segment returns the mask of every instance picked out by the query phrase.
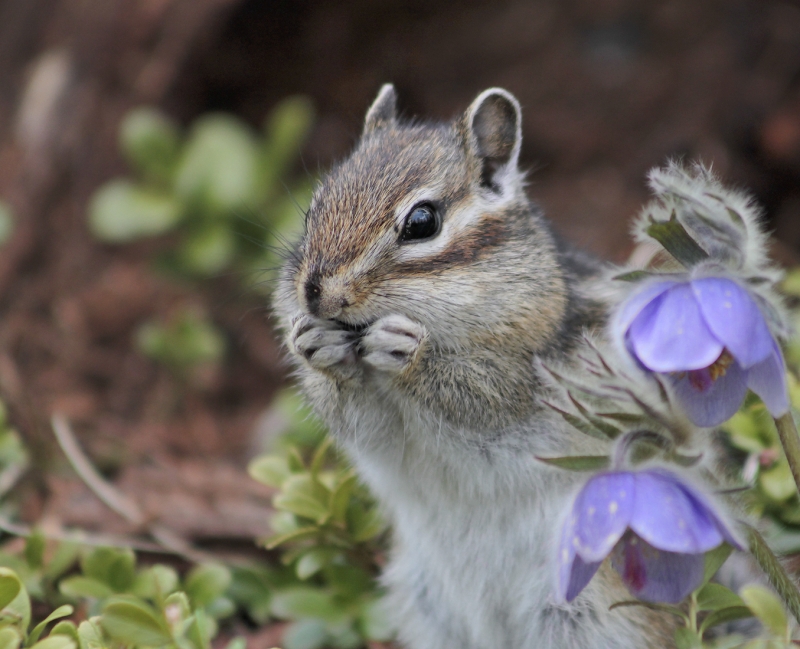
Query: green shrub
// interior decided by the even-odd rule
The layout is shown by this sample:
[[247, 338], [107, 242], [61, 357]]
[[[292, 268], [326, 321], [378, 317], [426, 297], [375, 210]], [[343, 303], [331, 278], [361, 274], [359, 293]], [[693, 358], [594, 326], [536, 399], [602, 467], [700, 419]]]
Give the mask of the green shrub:
[[184, 135], [177, 125], [155, 108], [139, 108], [127, 113], [120, 127], [120, 147], [136, 178], [116, 178], [99, 188], [89, 203], [89, 227], [94, 236], [107, 243], [119, 244], [176, 231], [176, 244], [164, 260], [168, 267], [190, 276], [213, 276], [230, 269], [246, 274], [248, 287], [256, 285], [249, 273], [264, 272], [278, 265], [281, 257], [275, 251], [281, 249], [287, 233], [299, 230], [302, 225], [302, 207], [308, 204], [312, 182], [293, 177], [295, 162], [313, 123], [313, 110], [307, 98], [298, 96], [285, 99], [272, 110], [261, 135], [237, 117], [223, 113], [206, 114], [197, 119]]

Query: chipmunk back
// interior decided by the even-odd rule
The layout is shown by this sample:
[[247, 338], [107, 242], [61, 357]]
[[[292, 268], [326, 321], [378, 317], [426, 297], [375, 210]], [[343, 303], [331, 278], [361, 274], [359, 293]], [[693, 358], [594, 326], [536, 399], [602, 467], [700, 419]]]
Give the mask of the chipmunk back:
[[303, 391], [385, 508], [393, 526], [394, 546], [385, 576], [402, 643], [412, 649], [670, 647], [670, 624], [650, 611], [607, 608], [625, 595], [614, 575], [602, 573], [571, 605], [555, 601], [553, 551], [556, 533], [574, 490], [574, 475], [542, 465], [534, 456], [597, 452], [593, 440], [576, 434], [542, 404], [548, 390], [535, 368], [535, 359], [550, 358], [569, 363], [583, 329], [597, 324], [600, 310], [581, 287], [594, 268], [582, 257], [557, 243], [537, 208], [529, 202], [518, 163], [521, 140], [521, 112], [517, 100], [501, 88], [482, 92], [464, 114], [449, 124], [402, 122], [396, 115], [394, 88], [386, 85], [367, 114], [362, 136], [352, 155], [329, 172], [316, 191], [307, 218], [305, 234], [283, 272], [275, 302]]

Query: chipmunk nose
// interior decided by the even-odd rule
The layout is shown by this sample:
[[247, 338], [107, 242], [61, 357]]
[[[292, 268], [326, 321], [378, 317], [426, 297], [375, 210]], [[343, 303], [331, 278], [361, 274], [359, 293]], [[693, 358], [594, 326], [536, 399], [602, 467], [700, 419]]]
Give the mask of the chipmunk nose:
[[332, 319], [337, 317], [342, 311], [350, 305], [350, 293], [346, 285], [340, 278], [325, 276], [324, 277], [317, 273], [311, 273], [303, 284], [303, 290], [308, 311], [313, 315], [325, 319]]

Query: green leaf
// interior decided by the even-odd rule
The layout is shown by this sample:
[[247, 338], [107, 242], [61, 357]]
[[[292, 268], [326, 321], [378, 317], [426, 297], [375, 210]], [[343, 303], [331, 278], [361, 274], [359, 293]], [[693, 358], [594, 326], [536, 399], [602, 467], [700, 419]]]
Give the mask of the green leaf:
[[62, 620], [53, 626], [49, 635], [51, 636], [56, 635], [64, 635], [73, 639], [78, 647], [80, 640], [76, 624], [70, 620]]
[[630, 607], [643, 607], [651, 610], [668, 613], [680, 618], [688, 623], [688, 616], [679, 608], [675, 606], [664, 604], [654, 603], [638, 600], [627, 600], [614, 603], [609, 607], [609, 611], [619, 608]]
[[22, 642], [22, 638], [19, 632], [16, 628], [9, 626], [0, 629], [0, 649], [19, 649]]
[[108, 602], [103, 609], [101, 624], [103, 628], [110, 637], [120, 642], [131, 645], [143, 645], [157, 647], [170, 643], [172, 639], [169, 628], [164, 619], [157, 615], [152, 608], [140, 600], [129, 596], [119, 596]]
[[333, 628], [328, 628], [330, 646], [334, 649], [359, 649], [364, 646], [363, 638], [350, 626], [341, 625]]
[[626, 425], [633, 426], [640, 426], [644, 425], [649, 421], [645, 416], [638, 414], [623, 412], [598, 412], [596, 416], [614, 420]]
[[610, 462], [608, 456], [576, 456], [554, 457], [546, 458], [537, 456], [536, 459], [550, 465], [567, 470], [578, 471], [595, 471], [604, 469], [608, 467]]
[[378, 535], [386, 529], [386, 522], [377, 507], [373, 506], [365, 509], [362, 505], [358, 505], [349, 507], [347, 514], [347, 526], [353, 540], [358, 543], [364, 542], [370, 540]]
[[[242, 608], [247, 611], [248, 615], [258, 624], [264, 624], [269, 616], [269, 604], [274, 586], [273, 571], [261, 565], [232, 567], [233, 578], [229, 593], [230, 597]], [[285, 574], [289, 577], [293, 577], [286, 570]]]
[[700, 626], [699, 631], [701, 635], [708, 629], [718, 625], [754, 616], [748, 607], [735, 606], [735, 607], [720, 609], [708, 615], [703, 621]]
[[274, 616], [283, 619], [298, 619], [309, 618], [322, 620], [329, 623], [340, 623], [348, 618], [345, 611], [335, 603], [332, 595], [318, 588], [299, 586], [285, 589], [274, 594], [272, 599], [271, 608]]
[[192, 610], [187, 594], [181, 591], [170, 594], [163, 603], [163, 611], [166, 622], [172, 630], [173, 635], [181, 635], [185, 624], [191, 616]]
[[101, 241], [109, 243], [124, 243], [145, 237], [153, 236], [165, 233], [173, 229], [183, 217], [183, 208], [173, 197], [138, 186], [124, 179], [110, 181], [99, 189], [90, 200], [89, 209], [89, 226], [93, 235]]
[[10, 617], [19, 621], [20, 629], [25, 633], [30, 625], [31, 617], [31, 607], [30, 598], [26, 589], [15, 573], [7, 568], [0, 568], [0, 604], [4, 604], [1, 611], [2, 615]]
[[270, 113], [265, 124], [266, 141], [265, 146], [265, 174], [268, 181], [276, 179], [284, 175], [287, 165], [296, 158], [303, 143], [308, 135], [314, 120], [314, 111], [312, 103], [306, 96], [294, 96], [283, 99]]
[[286, 458], [276, 455], [262, 455], [251, 462], [248, 466], [248, 472], [252, 478], [259, 482], [268, 486], [279, 488], [287, 478], [291, 475]]
[[758, 585], [749, 585], [740, 589], [740, 596], [750, 610], [762, 623], [767, 628], [775, 635], [779, 637], [785, 636], [788, 622], [784, 607], [779, 598], [768, 588]]
[[201, 229], [195, 230], [185, 235], [177, 251], [177, 256], [181, 265], [190, 272], [197, 275], [210, 276], [218, 274], [227, 268], [234, 260], [236, 253], [236, 238], [234, 233], [226, 223], [211, 223]]
[[51, 580], [55, 580], [62, 575], [74, 565], [78, 558], [80, 551], [80, 545], [70, 542], [61, 542], [58, 545], [52, 557], [47, 563], [43, 571], [43, 575]]
[[329, 436], [326, 436], [320, 444], [316, 448], [309, 466], [309, 471], [315, 478], [322, 469], [323, 465], [329, 450], [333, 443], [333, 439]]
[[320, 649], [325, 646], [327, 638], [326, 625], [320, 621], [314, 620], [304, 620], [290, 625], [283, 637], [283, 645], [284, 649]]
[[680, 627], [675, 630], [674, 636], [676, 649], [702, 649], [702, 642], [701, 638], [697, 633], [686, 627]]
[[[283, 511], [276, 511], [269, 516], [269, 525], [275, 536], [281, 536], [291, 534], [301, 529], [300, 522], [297, 516], [289, 512]], [[313, 530], [318, 528], [314, 525]]]
[[81, 562], [81, 568], [84, 575], [102, 582], [118, 592], [124, 591], [131, 586], [135, 578], [136, 557], [132, 550], [106, 547], [99, 547], [86, 554]]
[[13, 213], [9, 205], [4, 201], [0, 201], [0, 247], [9, 240], [14, 230], [14, 220]]
[[77, 649], [77, 644], [74, 639], [65, 635], [60, 634], [56, 635], [52, 635], [32, 645], [31, 649]]
[[4, 609], [15, 600], [23, 589], [22, 583], [15, 572], [7, 568], [0, 568], [0, 610]]
[[78, 576], [74, 576], [63, 579], [59, 584], [59, 589], [61, 593], [68, 597], [79, 598], [104, 599], [111, 596], [115, 593], [112, 588], [106, 584], [93, 578]]
[[203, 610], [201, 609], [196, 611], [190, 622], [186, 632], [186, 636], [197, 649], [210, 649], [210, 641], [213, 634], [212, 631], [216, 629], [213, 620], [210, 620]]
[[717, 547], [705, 553], [704, 558], [704, 574], [702, 583], [705, 584], [710, 581], [717, 572], [722, 566], [730, 555], [733, 549], [728, 543], [722, 543]]
[[247, 643], [246, 639], [242, 636], [238, 636], [232, 639], [231, 639], [225, 647], [225, 649], [247, 649]]
[[49, 623], [58, 619], [71, 615], [74, 610], [72, 606], [68, 605], [62, 605], [49, 614], [45, 619], [35, 626], [31, 632], [28, 640], [28, 644], [35, 643], [39, 638]]
[[317, 537], [319, 533], [318, 527], [303, 527], [288, 533], [274, 536], [266, 540], [265, 547], [270, 550], [284, 544], [302, 541], [312, 539]]
[[141, 571], [137, 575], [134, 583], [131, 588], [132, 594], [142, 597], [160, 601], [177, 589], [179, 580], [177, 572], [171, 567], [160, 564], [157, 564], [149, 568]]
[[357, 483], [357, 478], [354, 471], [348, 471], [344, 477], [340, 478], [331, 494], [330, 499], [329, 510], [334, 521], [340, 524], [346, 522], [346, 516], [350, 501]]
[[203, 315], [186, 308], [165, 324], [157, 322], [148, 322], [141, 326], [137, 333], [137, 345], [143, 353], [163, 363], [178, 374], [183, 375], [192, 368], [206, 363], [211, 364], [220, 363], [226, 347], [224, 335], [209, 321]]
[[170, 178], [176, 164], [179, 150], [180, 136], [177, 126], [157, 109], [142, 107], [130, 111], [125, 115], [120, 128], [120, 143], [122, 151], [129, 163], [147, 177], [164, 182]]
[[707, 583], [697, 594], [697, 603], [700, 611], [712, 611], [739, 606], [745, 606], [744, 601], [737, 595], [729, 589], [719, 584], [713, 583]]
[[797, 492], [797, 488], [787, 462], [783, 458], [770, 468], [766, 470], [762, 470], [759, 475], [759, 485], [766, 495], [778, 502], [783, 502], [794, 496]]
[[612, 277], [613, 280], [632, 282], [639, 281], [651, 277], [659, 275], [660, 274], [642, 270], [635, 270], [633, 271], [625, 272]]
[[787, 273], [781, 283], [780, 286], [781, 291], [789, 295], [796, 297], [800, 297], [800, 268], [794, 268]]
[[325, 575], [332, 591], [343, 600], [352, 601], [373, 593], [376, 585], [374, 577], [363, 568], [350, 564], [333, 562], [325, 570]]
[[661, 244], [673, 257], [688, 268], [708, 259], [708, 255], [688, 233], [673, 213], [669, 221], [664, 222], [651, 220], [651, 225], [646, 229], [646, 233]]
[[24, 553], [26, 561], [32, 570], [37, 570], [42, 567], [45, 548], [45, 539], [41, 532], [37, 530], [32, 533], [26, 540]]
[[105, 649], [107, 645], [103, 636], [102, 630], [98, 623], [100, 617], [95, 617], [81, 622], [78, 627], [78, 633], [81, 649]]
[[363, 636], [369, 640], [379, 642], [387, 642], [393, 639], [396, 633], [396, 629], [392, 621], [392, 617], [387, 609], [386, 599], [378, 598], [367, 603], [362, 609], [358, 619], [358, 626]]
[[339, 554], [338, 550], [331, 548], [318, 547], [310, 550], [302, 554], [296, 565], [296, 573], [299, 579], [305, 580], [317, 573], [329, 563], [333, 558]]
[[255, 133], [240, 120], [232, 116], [219, 113], [204, 116], [197, 120], [193, 126], [179, 163], [175, 183], [175, 190], [179, 196], [204, 212], [213, 216], [233, 216], [242, 210], [253, 209], [260, 203], [263, 195], [259, 170], [259, 152]]
[[582, 419], [581, 417], [557, 407], [545, 401], [544, 404], [556, 412], [570, 425], [577, 430], [591, 437], [607, 441], [608, 437], [603, 432]]
[[203, 609], [210, 617], [219, 620], [233, 615], [236, 611], [236, 605], [228, 596], [220, 596], [215, 599]]
[[188, 596], [196, 607], [205, 607], [224, 593], [231, 583], [231, 572], [225, 567], [218, 564], [207, 563], [195, 567], [188, 574], [185, 583], [185, 589]]
[[317, 481], [309, 474], [300, 474], [292, 476], [285, 481], [282, 492], [274, 497], [273, 504], [277, 508], [315, 521], [319, 524], [323, 524], [330, 516], [328, 505], [330, 495], [327, 489]]
[[609, 423], [598, 417], [593, 416], [571, 393], [568, 393], [569, 399], [587, 421], [596, 428], [608, 438], [611, 439], [615, 439], [622, 431], [617, 427]]

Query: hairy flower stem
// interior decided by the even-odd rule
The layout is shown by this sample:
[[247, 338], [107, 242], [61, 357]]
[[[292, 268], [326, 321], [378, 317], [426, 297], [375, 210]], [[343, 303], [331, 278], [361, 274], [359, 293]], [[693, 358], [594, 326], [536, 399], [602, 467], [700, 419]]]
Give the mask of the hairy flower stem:
[[775, 589], [797, 621], [800, 622], [800, 592], [791, 578], [759, 532], [752, 526], [745, 524], [744, 526], [747, 533], [749, 549]]
[[798, 491], [800, 491], [800, 438], [792, 415], [791, 410], [774, 420], [780, 440]]

